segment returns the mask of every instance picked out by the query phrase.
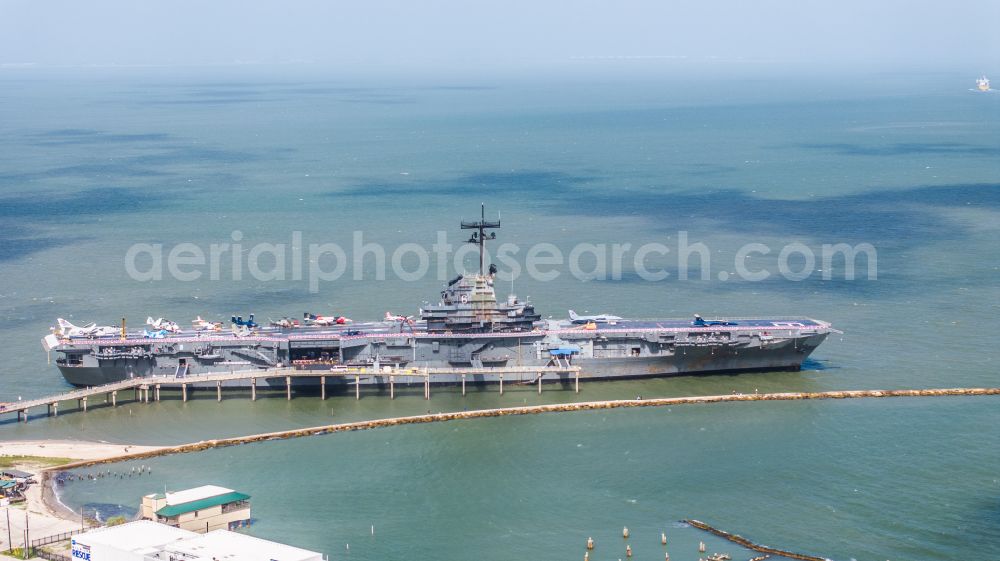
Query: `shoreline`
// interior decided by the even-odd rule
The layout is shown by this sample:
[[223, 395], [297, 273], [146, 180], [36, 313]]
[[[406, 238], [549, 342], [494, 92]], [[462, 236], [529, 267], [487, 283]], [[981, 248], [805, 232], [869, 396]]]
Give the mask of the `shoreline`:
[[[27, 460], [13, 467], [36, 473], [38, 484], [29, 487], [26, 497], [25, 509], [36, 517], [31, 523], [34, 529], [45, 528], [35, 535], [50, 535], [80, 528], [84, 521], [68, 506], [61, 501], [54, 479], [59, 472], [98, 465], [268, 441], [415, 424], [518, 415], [625, 408], [743, 402], [879, 398], [967, 396], [1000, 396], [1000, 388], [945, 388], [914, 390], [862, 390], [722, 395], [598, 401], [488, 409], [375, 419], [271, 432], [168, 446], [144, 446], [68, 440], [43, 440], [0, 442], [0, 449], [6, 455], [67, 459], [75, 460], [53, 466]], [[37, 519], [40, 515], [43, 519], [40, 526]]]
[[83, 524], [82, 515], [79, 518], [74, 511], [61, 501], [52, 475], [57, 472], [45, 470], [39, 475], [40, 479], [38, 483], [39, 491], [38, 501], [41, 507], [52, 517], [68, 521], [77, 522], [78, 518], [81, 525]]
[[25, 456], [23, 460], [14, 462], [11, 467], [35, 474], [36, 484], [29, 486], [25, 493], [25, 503], [8, 509], [8, 513], [20, 511], [25, 515], [15, 514], [10, 517], [12, 544], [7, 544], [7, 532], [0, 532], [0, 549], [5, 550], [10, 547], [20, 547], [25, 520], [28, 519], [33, 539], [80, 529], [84, 522], [80, 515], [62, 502], [55, 484], [54, 475], [59, 472], [59, 465], [52, 465], [51, 460], [87, 461], [119, 455], [126, 450], [148, 452], [159, 449], [155, 446], [140, 446], [72, 440], [55, 440], [0, 441], [0, 450], [3, 456]]

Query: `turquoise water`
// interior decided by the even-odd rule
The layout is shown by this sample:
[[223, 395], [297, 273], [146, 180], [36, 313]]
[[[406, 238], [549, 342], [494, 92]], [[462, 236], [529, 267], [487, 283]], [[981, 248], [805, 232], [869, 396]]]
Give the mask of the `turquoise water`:
[[[335, 312], [359, 319], [415, 311], [424, 300], [435, 300], [441, 283], [432, 275], [417, 281], [376, 280], [369, 261], [360, 281], [347, 276], [310, 293], [307, 280], [234, 281], [224, 268], [221, 280], [136, 282], [125, 273], [124, 256], [134, 242], [210, 245], [241, 231], [244, 245], [289, 242], [294, 229], [308, 242], [350, 244], [353, 230], [391, 249], [409, 240], [430, 246], [441, 229], [458, 242], [457, 220], [474, 216], [481, 201], [504, 214], [500, 239], [524, 245], [547, 240], [568, 252], [574, 243], [675, 243], [681, 230], [712, 249], [711, 280], [645, 282], [627, 265], [619, 281], [517, 278], [515, 291], [530, 296], [543, 316], [563, 316], [567, 308], [632, 316], [804, 314], [829, 321], [844, 332], [825, 341], [802, 372], [588, 384], [579, 396], [556, 388], [476, 391], [464, 399], [453, 390], [437, 390], [428, 404], [416, 388], [392, 402], [385, 396], [248, 400], [245, 396], [98, 409], [20, 424], [0, 420], [0, 439], [81, 438], [121, 442], [170, 443], [399, 414], [585, 399], [762, 391], [997, 385], [997, 349], [989, 340], [1000, 327], [998, 170], [1000, 97], [970, 93], [965, 75], [791, 77], [734, 72], [725, 89], [709, 72], [662, 76], [383, 79], [235, 71], [172, 74], [154, 70], [43, 73], [6, 70], [0, 76], [0, 329], [0, 399], [37, 396], [66, 389], [37, 342], [56, 318], [137, 325], [148, 315], [178, 320], [255, 312], [259, 318]], [[676, 535], [676, 551], [694, 553], [699, 533], [670, 524], [694, 516], [766, 542], [843, 559], [948, 559], [999, 554], [996, 412], [989, 398], [764, 404], [555, 415], [414, 427], [265, 444], [155, 460], [153, 475], [128, 481], [69, 484], [64, 495], [71, 507], [94, 501], [132, 504], [149, 489], [223, 483], [255, 495], [256, 533], [325, 551], [370, 559], [411, 555], [450, 559], [475, 551], [488, 558], [582, 556], [582, 539], [619, 544], [623, 524], [654, 547], [632, 543], [638, 558], [660, 556], [658, 532]], [[845, 281], [838, 262], [832, 280], [716, 280], [748, 240], [771, 245], [870, 242], [878, 251], [878, 280]], [[754, 267], [774, 267], [776, 250]], [[616, 560], [623, 553], [609, 548], [597, 556]]]

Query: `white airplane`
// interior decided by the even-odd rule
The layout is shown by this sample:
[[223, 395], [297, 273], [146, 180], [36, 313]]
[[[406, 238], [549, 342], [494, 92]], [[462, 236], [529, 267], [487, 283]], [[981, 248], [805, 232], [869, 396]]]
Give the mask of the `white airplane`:
[[395, 315], [387, 311], [385, 314], [385, 321], [394, 322], [399, 322], [413, 323], [413, 315], [409, 316]]
[[116, 335], [120, 333], [120, 328], [112, 326], [97, 326], [95, 322], [84, 326], [77, 326], [62, 318], [57, 318], [58, 328], [50, 328], [56, 335], [68, 338], [71, 337], [107, 337]]
[[211, 322], [203, 319], [199, 316], [194, 320], [192, 320], [192, 325], [195, 330], [202, 331], [216, 331], [220, 330], [222, 326], [222, 322]]
[[249, 327], [245, 325], [232, 324], [232, 333], [237, 337], [246, 337], [252, 335], [251, 331]]
[[607, 314], [601, 314], [586, 316], [581, 316], [577, 314], [572, 310], [568, 310], [571, 322], [575, 324], [598, 323], [614, 323], [623, 319], [621, 317]]
[[296, 320], [293, 320], [287, 317], [284, 317], [278, 320], [271, 320], [269, 317], [269, 323], [271, 327], [286, 329], [291, 329], [299, 327], [300, 323]]
[[176, 333], [181, 331], [180, 327], [174, 322], [161, 318], [155, 320], [151, 317], [147, 317], [146, 324], [150, 326], [155, 330], [162, 330], [173, 333]]
[[303, 317], [305, 323], [312, 325], [325, 326], [342, 325], [353, 322], [352, 320], [343, 316], [319, 316], [306, 312]]

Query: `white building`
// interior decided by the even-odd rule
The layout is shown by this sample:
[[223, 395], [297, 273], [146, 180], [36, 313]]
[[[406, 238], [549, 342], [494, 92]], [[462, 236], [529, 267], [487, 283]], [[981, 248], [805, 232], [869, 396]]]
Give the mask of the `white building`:
[[71, 552], [74, 561], [308, 561], [323, 561], [323, 554], [247, 535], [225, 530], [218, 530], [202, 534], [150, 521], [141, 520], [116, 526], [101, 528], [77, 535], [72, 539]]

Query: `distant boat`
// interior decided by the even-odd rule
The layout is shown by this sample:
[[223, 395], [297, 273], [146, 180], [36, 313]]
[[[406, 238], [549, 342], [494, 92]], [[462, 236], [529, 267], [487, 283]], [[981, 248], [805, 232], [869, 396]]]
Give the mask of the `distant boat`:
[[982, 92], [990, 91], [990, 80], [984, 75], [976, 80], [977, 89]]

